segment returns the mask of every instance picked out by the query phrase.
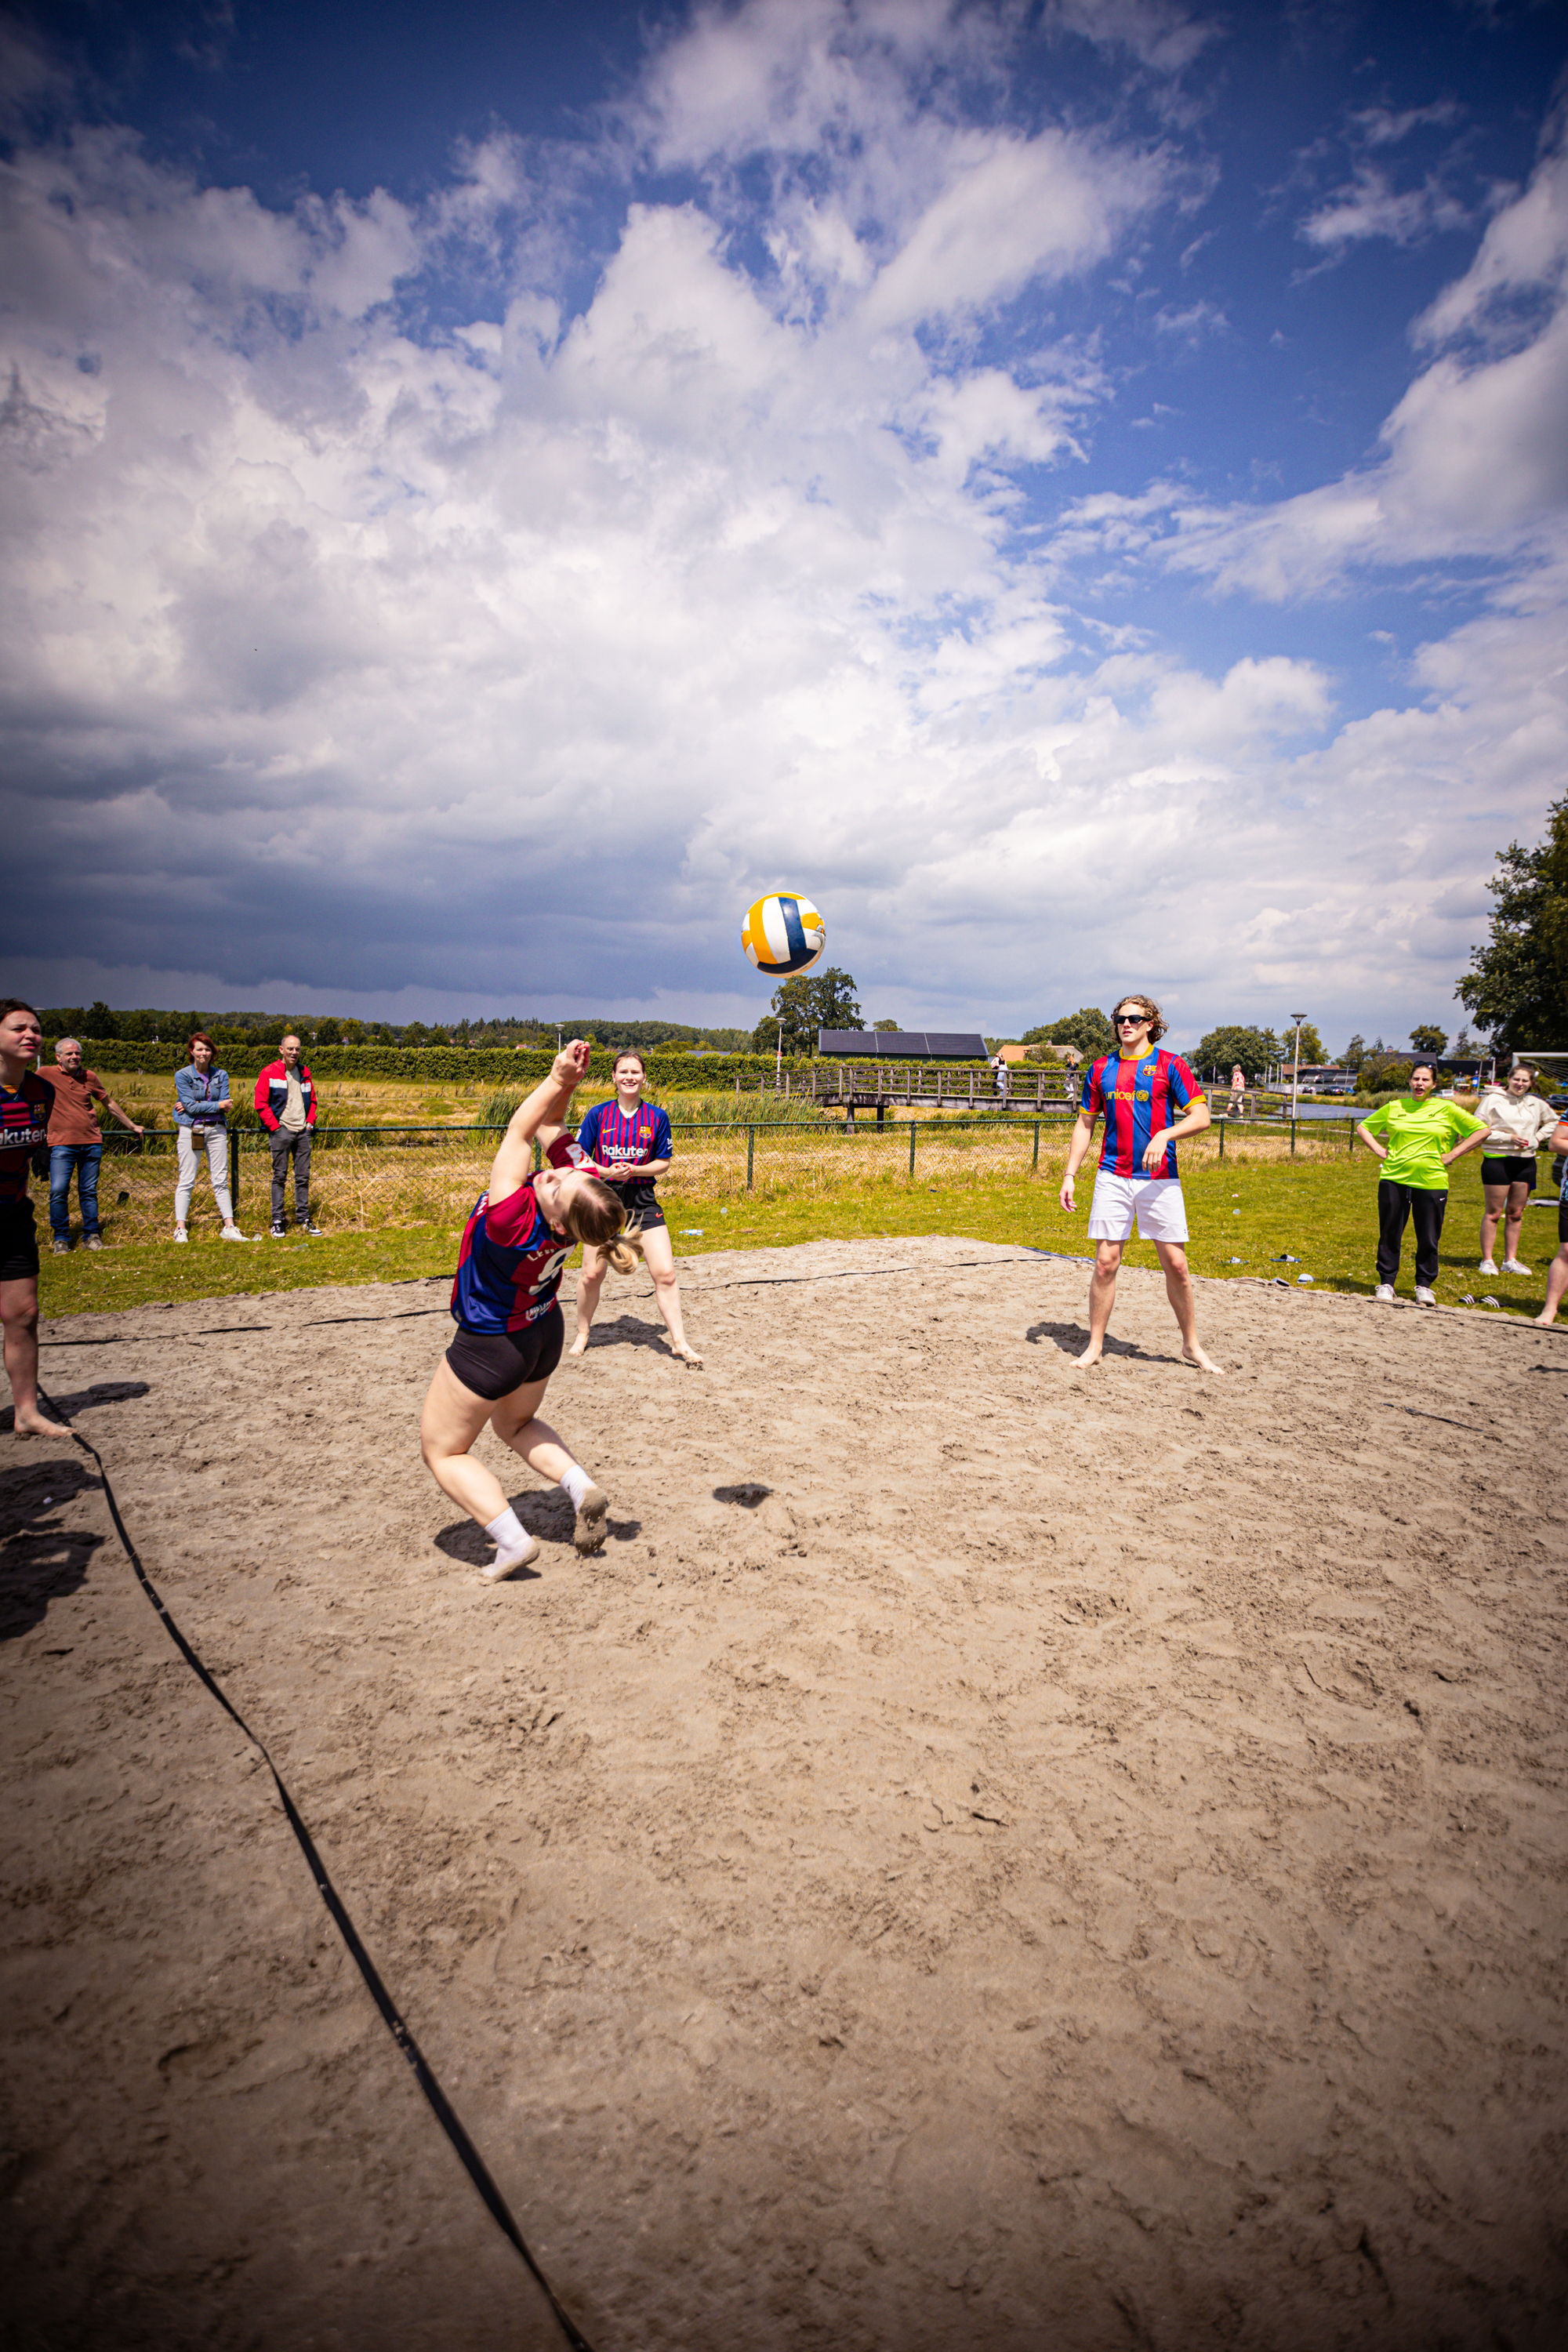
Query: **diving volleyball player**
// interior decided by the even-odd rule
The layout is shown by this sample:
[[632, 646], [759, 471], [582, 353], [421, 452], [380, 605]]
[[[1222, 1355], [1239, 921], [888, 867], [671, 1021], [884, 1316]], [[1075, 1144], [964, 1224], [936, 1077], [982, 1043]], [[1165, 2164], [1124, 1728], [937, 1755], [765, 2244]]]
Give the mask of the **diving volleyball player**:
[[[655, 1297], [675, 1353], [689, 1364], [699, 1368], [702, 1361], [684, 1334], [675, 1261], [666, 1221], [655, 1193], [655, 1180], [670, 1166], [672, 1145], [668, 1118], [663, 1110], [644, 1101], [645, 1066], [640, 1054], [628, 1049], [617, 1055], [614, 1065], [615, 1099], [597, 1105], [587, 1113], [578, 1131], [578, 1143], [597, 1174], [621, 1190], [627, 1211], [624, 1244], [641, 1254], [653, 1280]], [[606, 1268], [604, 1252], [585, 1246], [577, 1286], [576, 1331], [570, 1353], [579, 1357], [585, 1351]]]
[[[584, 1555], [600, 1548], [606, 1532], [608, 1500], [537, 1412], [563, 1347], [563, 1320], [557, 1295], [565, 1261], [578, 1242], [628, 1273], [636, 1261], [618, 1239], [626, 1213], [614, 1191], [584, 1167], [582, 1150], [563, 1132], [574, 1092], [587, 1070], [590, 1047], [576, 1039], [556, 1055], [551, 1074], [515, 1111], [492, 1164], [489, 1180], [465, 1227], [450, 1303], [458, 1330], [431, 1382], [421, 1419], [422, 1455], [443, 1491], [467, 1510], [498, 1546], [486, 1575], [501, 1579], [537, 1556], [539, 1545], [523, 1528], [495, 1475], [469, 1452], [487, 1423], [536, 1473], [563, 1487], [575, 1508], [574, 1545]], [[531, 1175], [533, 1139], [542, 1144], [545, 1165]]]
[[1200, 1347], [1196, 1334], [1196, 1295], [1185, 1255], [1188, 1230], [1174, 1149], [1176, 1139], [1203, 1132], [1212, 1123], [1206, 1098], [1194, 1072], [1179, 1055], [1158, 1048], [1165, 1028], [1156, 1001], [1142, 994], [1122, 998], [1114, 1010], [1117, 1050], [1096, 1059], [1085, 1076], [1079, 1116], [1071, 1137], [1060, 1199], [1065, 1213], [1073, 1213], [1075, 1178], [1090, 1148], [1096, 1117], [1104, 1115], [1104, 1136], [1088, 1226], [1098, 1249], [1089, 1293], [1090, 1341], [1078, 1360], [1084, 1366], [1099, 1363], [1115, 1297], [1118, 1271], [1136, 1215], [1140, 1237], [1153, 1242], [1166, 1281], [1167, 1295], [1182, 1332], [1184, 1360], [1212, 1374], [1221, 1371]]

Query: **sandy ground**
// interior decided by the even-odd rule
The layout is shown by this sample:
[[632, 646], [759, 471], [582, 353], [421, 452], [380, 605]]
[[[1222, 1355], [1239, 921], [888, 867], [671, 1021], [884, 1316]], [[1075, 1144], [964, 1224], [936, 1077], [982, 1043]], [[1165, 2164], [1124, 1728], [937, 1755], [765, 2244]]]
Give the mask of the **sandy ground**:
[[[1229, 1379], [1182, 1370], [1158, 1278], [1125, 1276], [1110, 1361], [1081, 1375], [1082, 1267], [947, 1239], [707, 1256], [686, 1285], [700, 1375], [668, 1359], [641, 1279], [610, 1289], [591, 1353], [552, 1387], [552, 1413], [614, 1497], [606, 1552], [579, 1565], [562, 1497], [514, 1476], [542, 1573], [497, 1588], [475, 1573], [482, 1547], [419, 1466], [413, 1420], [446, 1331], [434, 1285], [307, 1293], [74, 1319], [48, 1334], [45, 1386], [100, 1446], [134, 1538], [175, 1615], [273, 1750], [395, 1995], [594, 2352], [1160, 2347], [1558, 2347], [1568, 2311], [1563, 1411], [1568, 1336], [1277, 1289], [1205, 1286], [1205, 1336]], [[5, 2189], [7, 2347], [547, 2347], [562, 2339], [418, 2095], [315, 1894], [263, 1768], [173, 1649], [117, 1544], [89, 1461], [12, 1434], [4, 1471]]]

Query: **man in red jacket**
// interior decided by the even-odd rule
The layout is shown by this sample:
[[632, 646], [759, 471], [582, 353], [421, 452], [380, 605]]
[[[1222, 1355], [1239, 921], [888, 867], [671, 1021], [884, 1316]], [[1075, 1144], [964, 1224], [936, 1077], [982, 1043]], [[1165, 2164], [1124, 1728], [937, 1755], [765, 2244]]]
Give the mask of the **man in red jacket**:
[[310, 1073], [301, 1061], [301, 1042], [290, 1032], [281, 1039], [280, 1059], [264, 1067], [257, 1079], [254, 1099], [263, 1128], [268, 1132], [272, 1160], [271, 1204], [271, 1237], [282, 1238], [286, 1231], [285, 1212], [288, 1166], [293, 1160], [296, 1223], [309, 1234], [318, 1234], [321, 1229], [311, 1218], [309, 1195], [311, 1137], [317, 1116], [317, 1103]]

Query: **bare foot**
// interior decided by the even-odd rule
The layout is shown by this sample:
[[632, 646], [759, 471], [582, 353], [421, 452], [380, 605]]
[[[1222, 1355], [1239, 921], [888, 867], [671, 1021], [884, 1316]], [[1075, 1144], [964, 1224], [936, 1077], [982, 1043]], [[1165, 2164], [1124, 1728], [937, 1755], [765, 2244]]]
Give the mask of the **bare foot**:
[[585, 1353], [588, 1341], [588, 1334], [584, 1332], [578, 1334], [565, 1352], [570, 1357], [580, 1357]]
[[608, 1499], [595, 1485], [590, 1484], [585, 1491], [581, 1507], [577, 1510], [573, 1540], [579, 1553], [586, 1555], [598, 1549], [604, 1543], [607, 1528]]
[[18, 1409], [14, 1413], [14, 1432], [19, 1435], [58, 1437], [69, 1438], [74, 1434], [68, 1425], [47, 1418], [37, 1406], [25, 1411]]
[[1215, 1376], [1224, 1377], [1223, 1369], [1212, 1360], [1199, 1345], [1194, 1343], [1191, 1346], [1184, 1345], [1183, 1361]]
[[700, 1368], [702, 1364], [702, 1358], [691, 1346], [689, 1342], [671, 1342], [671, 1349], [676, 1356], [694, 1368]]
[[501, 1580], [510, 1576], [520, 1568], [530, 1563], [539, 1556], [540, 1547], [536, 1539], [530, 1534], [522, 1549], [510, 1551], [499, 1549], [494, 1559], [484, 1569], [483, 1573], [488, 1580]]
[[1555, 1322], [1556, 1318], [1555, 1312], [1551, 1313], [1543, 1313], [1531, 1320], [1541, 1328], [1551, 1328]]
[[1075, 1360], [1081, 1367], [1087, 1367], [1098, 1364], [1101, 1360], [1103, 1344], [1091, 1341], [1089, 1346]]

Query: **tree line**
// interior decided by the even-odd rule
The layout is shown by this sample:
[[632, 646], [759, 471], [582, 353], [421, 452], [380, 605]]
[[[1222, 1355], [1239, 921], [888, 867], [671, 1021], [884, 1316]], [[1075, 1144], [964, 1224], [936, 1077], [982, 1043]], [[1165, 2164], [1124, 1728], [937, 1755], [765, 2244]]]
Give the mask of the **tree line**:
[[268, 1045], [275, 1048], [284, 1034], [299, 1034], [306, 1050], [336, 1045], [553, 1049], [558, 1036], [584, 1036], [602, 1046], [731, 1053], [749, 1050], [751, 1032], [733, 1028], [701, 1028], [668, 1021], [644, 1021], [579, 1015], [559, 1021], [464, 1019], [454, 1024], [363, 1022], [342, 1015], [286, 1015], [264, 1012], [205, 1012], [163, 1008], [112, 1009], [100, 999], [91, 1004], [38, 1008], [46, 1036], [146, 1043], [183, 1043], [195, 1029], [206, 1031], [220, 1052]]

